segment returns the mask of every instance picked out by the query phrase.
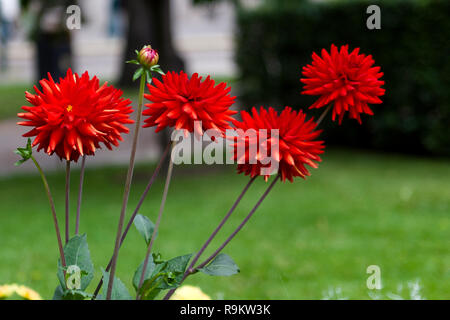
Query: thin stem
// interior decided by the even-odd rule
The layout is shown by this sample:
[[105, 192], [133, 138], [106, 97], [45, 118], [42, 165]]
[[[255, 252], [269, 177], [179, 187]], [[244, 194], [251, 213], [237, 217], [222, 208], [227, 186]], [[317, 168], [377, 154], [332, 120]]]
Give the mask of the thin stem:
[[320, 124], [331, 108], [332, 106], [332, 104], [330, 104], [322, 113], [319, 118], [317, 122], [316, 121], [317, 126]]
[[[135, 218], [141, 207], [150, 189], [159, 173], [163, 163], [170, 149], [171, 143], [169, 143], [160, 159], [160, 160], [147, 185], [141, 197], [137, 206], [129, 220], [129, 221], [122, 235], [120, 242], [120, 248], [123, 243], [133, 223]], [[103, 284], [103, 277], [97, 286], [95, 291], [93, 295], [93, 299], [97, 296]], [[112, 256], [106, 268], [107, 273], [110, 270], [112, 262]]]
[[[193, 259], [189, 266], [185, 272], [181, 281], [182, 282], [188, 277], [190, 273], [192, 273], [195, 265], [203, 253], [229, 218], [236, 208], [251, 185], [257, 177], [256, 175], [255, 177], [251, 178], [229, 211], [207, 240], [203, 245], [200, 250]], [[172, 294], [176, 289], [171, 289], [167, 294]]]
[[[41, 176], [42, 181], [44, 185], [49, 202], [52, 214], [54, 224], [58, 243], [58, 245], [60, 256], [61, 263], [64, 268], [66, 267], [66, 263], [64, 253], [59, 225], [53, 200], [53, 199], [47, 180], [43, 171], [39, 164], [33, 156], [31, 156], [31, 158], [39, 172]], [[65, 270], [64, 273], [65, 275]]]
[[[280, 174], [279, 173], [269, 186], [253, 208], [250, 212], [237, 228], [225, 241], [217, 250], [202, 263], [195, 268], [190, 270], [188, 274], [184, 279], [191, 274], [195, 273], [199, 269], [203, 268], [205, 266], [219, 254], [225, 247], [236, 235], [243, 227], [249, 220], [253, 215], [262, 202], [264, 200], [275, 184], [280, 178]], [[170, 290], [163, 299], [168, 300], [172, 296], [174, 291]]]
[[126, 181], [124, 189], [123, 201], [118, 225], [113, 256], [111, 265], [111, 269], [106, 298], [108, 300], [110, 300], [112, 291], [118, 256], [120, 246], [120, 242], [125, 216], [128, 201], [132, 179], [134, 168], [136, 150], [139, 131], [140, 125], [140, 121], [142, 112], [143, 96], [146, 80], [145, 72], [141, 77], [139, 94], [139, 98], [135, 130], [133, 140], [132, 147]]
[[69, 204], [70, 198], [70, 162], [68, 159], [66, 162], [66, 176], [65, 197], [65, 236], [66, 244], [68, 243], [70, 236], [69, 226], [70, 210]]
[[77, 209], [76, 221], [75, 234], [77, 235], [79, 234], [80, 216], [82, 198], [84, 179], [85, 169], [86, 155], [83, 155], [82, 159], [80, 175], [79, 190], [78, 194]]
[[[169, 165], [162, 198], [159, 212], [153, 233], [150, 242], [148, 246], [140, 279], [138, 288], [137, 292], [136, 301], [139, 297], [139, 289], [142, 287], [144, 280], [149, 258], [156, 235], [158, 232], [159, 227], [163, 211], [164, 211], [165, 204], [170, 183], [172, 175], [173, 167], [173, 163], [171, 155], [169, 161]], [[175, 140], [172, 144], [172, 150], [175, 144]]]

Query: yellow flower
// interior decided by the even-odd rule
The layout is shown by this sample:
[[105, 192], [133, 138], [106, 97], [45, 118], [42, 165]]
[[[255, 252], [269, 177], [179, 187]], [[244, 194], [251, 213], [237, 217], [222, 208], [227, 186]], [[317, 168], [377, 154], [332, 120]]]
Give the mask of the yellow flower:
[[4, 299], [8, 298], [14, 294], [15, 293], [18, 286], [15, 284], [11, 284], [13, 285], [1, 285], [0, 288], [0, 299]]
[[14, 293], [27, 300], [42, 300], [41, 296], [35, 291], [25, 286], [21, 285], [20, 286], [16, 284], [12, 284], [8, 285], [1, 285], [0, 288], [0, 299], [5, 299], [9, 298], [14, 295]]
[[27, 300], [42, 300], [41, 296], [35, 291], [25, 286], [20, 286], [16, 288], [16, 293], [20, 296]]
[[211, 300], [211, 298], [207, 295], [198, 287], [196, 287], [188, 285], [184, 285], [176, 290], [174, 294], [171, 298], [171, 300]]

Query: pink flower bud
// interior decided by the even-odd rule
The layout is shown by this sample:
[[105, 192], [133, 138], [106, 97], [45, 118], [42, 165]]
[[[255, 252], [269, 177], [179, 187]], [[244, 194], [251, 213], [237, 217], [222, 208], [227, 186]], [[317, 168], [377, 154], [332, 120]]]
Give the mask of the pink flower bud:
[[157, 64], [159, 60], [159, 55], [157, 51], [153, 49], [152, 49], [150, 45], [147, 45], [142, 48], [138, 54], [137, 59], [139, 63], [143, 66], [147, 68], [149, 68]]

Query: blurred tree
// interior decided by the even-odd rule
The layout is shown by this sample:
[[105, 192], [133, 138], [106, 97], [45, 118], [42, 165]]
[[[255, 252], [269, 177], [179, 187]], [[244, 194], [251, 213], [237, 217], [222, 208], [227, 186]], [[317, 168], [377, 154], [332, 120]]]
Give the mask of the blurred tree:
[[[126, 45], [124, 53], [124, 61], [135, 59], [135, 54], [134, 50], [140, 50], [144, 45], [149, 44], [158, 51], [161, 58], [160, 63], [163, 69], [177, 71], [184, 69], [184, 62], [174, 48], [173, 42], [170, 9], [170, 0], [133, 0], [125, 1], [121, 0], [128, 17], [128, 25]], [[122, 86], [132, 86], [132, 78], [135, 68], [133, 65], [123, 64], [119, 84]], [[194, 4], [211, 4], [223, 0], [192, 0]], [[228, 0], [233, 3], [239, 5], [240, 0]], [[295, 1], [293, 0], [281, 0], [284, 1]]]
[[[149, 44], [158, 51], [161, 58], [160, 61], [163, 70], [170, 70], [179, 71], [184, 69], [184, 63], [177, 53], [173, 45], [171, 21], [170, 16], [170, 1], [162, 0], [131, 0], [122, 2], [128, 17], [128, 24], [127, 37], [124, 55], [124, 60], [126, 61], [135, 59], [135, 50], [139, 50], [145, 45]], [[132, 86], [132, 76], [136, 69], [134, 65], [127, 64], [123, 64], [119, 84], [122, 86]]]
[[48, 71], [54, 79], [64, 76], [67, 69], [72, 66], [72, 56], [71, 37], [70, 32], [66, 26], [66, 7], [77, 3], [73, 0], [21, 0], [21, 6], [25, 14], [26, 27], [28, 36], [36, 45], [37, 59], [36, 68], [37, 66], [37, 79], [41, 79], [47, 76]]

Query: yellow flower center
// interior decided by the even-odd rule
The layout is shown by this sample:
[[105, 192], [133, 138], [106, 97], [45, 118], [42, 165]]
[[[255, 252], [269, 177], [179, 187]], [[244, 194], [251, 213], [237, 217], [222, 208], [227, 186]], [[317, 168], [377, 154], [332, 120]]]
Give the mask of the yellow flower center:
[[66, 109], [68, 112], [71, 112], [73, 108], [73, 106], [72, 105], [68, 105]]

